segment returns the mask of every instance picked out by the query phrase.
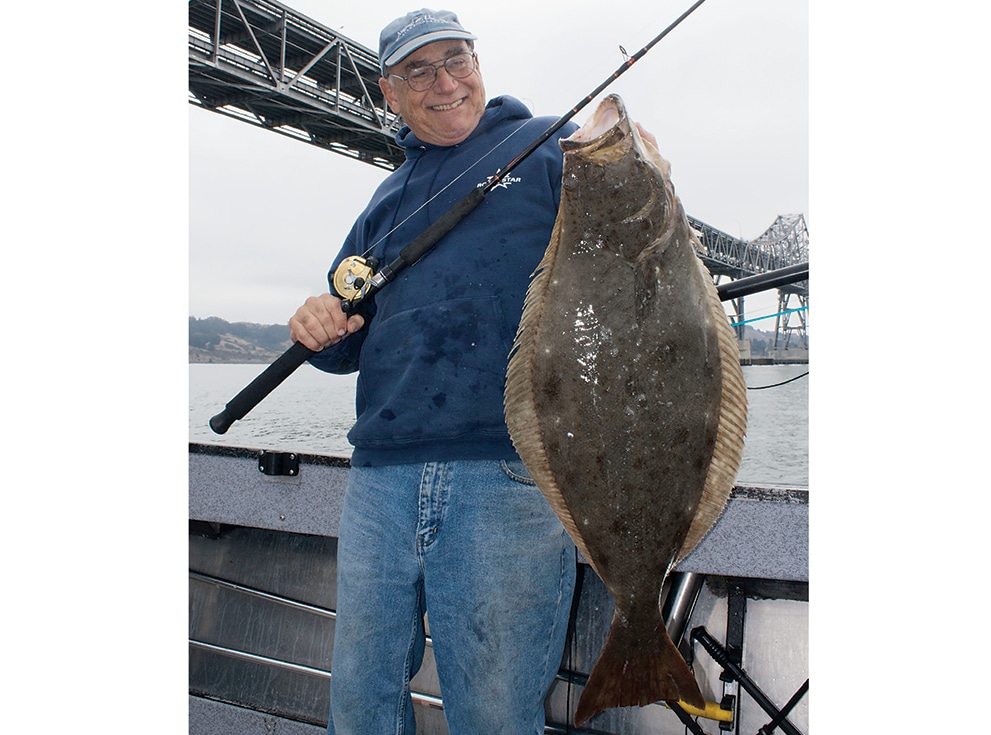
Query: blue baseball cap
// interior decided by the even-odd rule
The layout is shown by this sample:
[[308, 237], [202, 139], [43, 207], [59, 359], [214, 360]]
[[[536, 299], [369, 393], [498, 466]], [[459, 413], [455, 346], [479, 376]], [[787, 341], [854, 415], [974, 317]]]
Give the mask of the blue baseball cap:
[[435, 41], [453, 39], [476, 40], [476, 37], [464, 29], [453, 12], [442, 10], [436, 11], [424, 8], [410, 13], [393, 21], [384, 28], [380, 34], [379, 55], [382, 74], [384, 77], [386, 67], [393, 66], [418, 48]]

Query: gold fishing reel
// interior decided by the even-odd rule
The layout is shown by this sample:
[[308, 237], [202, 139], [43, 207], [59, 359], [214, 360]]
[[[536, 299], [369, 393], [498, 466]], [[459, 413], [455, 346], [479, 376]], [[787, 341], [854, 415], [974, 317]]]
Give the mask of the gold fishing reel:
[[351, 256], [343, 261], [335, 271], [333, 278], [333, 285], [338, 294], [347, 305], [353, 305], [362, 299], [367, 293], [370, 286], [370, 279], [374, 276], [377, 263], [376, 259], [359, 256]]

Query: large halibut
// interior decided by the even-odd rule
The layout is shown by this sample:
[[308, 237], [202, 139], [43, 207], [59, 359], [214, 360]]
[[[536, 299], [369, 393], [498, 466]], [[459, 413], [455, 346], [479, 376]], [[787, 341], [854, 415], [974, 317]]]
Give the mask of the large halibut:
[[579, 700], [575, 725], [608, 708], [680, 700], [702, 708], [704, 701], [696, 680], [667, 634], [659, 608], [659, 595], [667, 572], [703, 538], [726, 505], [741, 458], [746, 427], [746, 393], [737, 344], [710, 275], [694, 250], [697, 240], [670, 180], [670, 166], [629, 120], [621, 99], [613, 94], [603, 101], [587, 124], [560, 144], [564, 152], [563, 186], [559, 213], [548, 248], [531, 282], [507, 375], [505, 410], [511, 437], [528, 470], [584, 556], [615, 599], [615, 612], [606, 642]]

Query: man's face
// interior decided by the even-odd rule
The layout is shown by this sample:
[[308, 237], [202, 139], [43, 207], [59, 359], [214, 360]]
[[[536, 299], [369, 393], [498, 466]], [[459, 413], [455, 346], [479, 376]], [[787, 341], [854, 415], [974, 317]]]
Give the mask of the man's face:
[[[421, 140], [434, 145], [449, 146], [462, 142], [476, 127], [484, 112], [486, 101], [483, 83], [478, 69], [464, 79], [455, 79], [441, 66], [432, 87], [424, 91], [413, 91], [405, 81], [394, 77], [380, 78], [379, 85], [391, 109], [401, 115], [404, 121]], [[387, 73], [407, 77], [409, 69], [425, 64], [440, 64], [452, 55], [471, 51], [463, 40], [442, 40], [425, 45], [388, 69]]]

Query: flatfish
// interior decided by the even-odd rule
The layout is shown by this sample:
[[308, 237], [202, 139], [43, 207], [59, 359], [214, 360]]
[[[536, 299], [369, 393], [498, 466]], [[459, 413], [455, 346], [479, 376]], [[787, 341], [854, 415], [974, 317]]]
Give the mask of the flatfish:
[[506, 421], [515, 446], [536, 483], [586, 559], [615, 599], [615, 612], [606, 641], [582, 693], [575, 716], [576, 725], [609, 708], [679, 700], [701, 708], [705, 703], [696, 679], [668, 636], [659, 608], [659, 594], [669, 570], [703, 538], [725, 508], [740, 462], [746, 428], [746, 387], [740, 366], [738, 346], [710, 275], [697, 254], [698, 241], [671, 183], [670, 166], [630, 120], [622, 100], [614, 95], [605, 98], [587, 124], [560, 144], [565, 154], [560, 209], [550, 242], [531, 282], [508, 369], [505, 396]]

